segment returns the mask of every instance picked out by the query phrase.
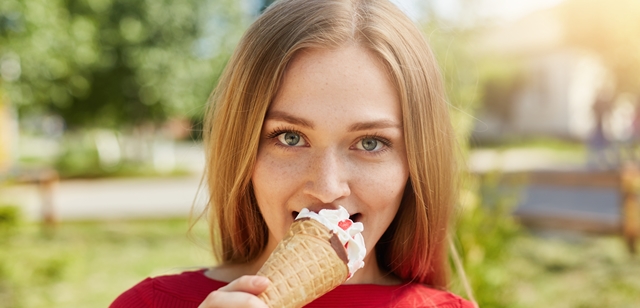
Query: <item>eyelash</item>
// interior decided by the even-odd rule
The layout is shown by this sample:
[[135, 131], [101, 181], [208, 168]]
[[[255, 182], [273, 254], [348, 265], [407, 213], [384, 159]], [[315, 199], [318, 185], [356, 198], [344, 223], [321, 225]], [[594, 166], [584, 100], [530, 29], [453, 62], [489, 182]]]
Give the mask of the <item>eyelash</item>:
[[[374, 139], [383, 144], [385, 148], [381, 150], [373, 152], [364, 151], [371, 155], [378, 155], [386, 151], [392, 147], [392, 142], [388, 139], [379, 135], [376, 133], [373, 134], [366, 135], [359, 139], [359, 143], [360, 142], [365, 139]], [[294, 133], [299, 135], [306, 140], [306, 136], [300, 131], [290, 127], [280, 127], [273, 130], [273, 131], [266, 135], [266, 139], [275, 139], [280, 135], [284, 133]], [[288, 149], [292, 147], [287, 146], [283, 146]]]
[[366, 135], [361, 138], [360, 141], [366, 139], [374, 139], [380, 142], [388, 148], [391, 148], [392, 146], [392, 142], [388, 139], [377, 134], [377, 133], [373, 133], [375, 134]]
[[278, 137], [280, 135], [284, 133], [294, 133], [299, 135], [306, 140], [306, 139], [303, 133], [293, 128], [283, 127], [279, 127], [267, 135], [267, 139], [274, 139]]

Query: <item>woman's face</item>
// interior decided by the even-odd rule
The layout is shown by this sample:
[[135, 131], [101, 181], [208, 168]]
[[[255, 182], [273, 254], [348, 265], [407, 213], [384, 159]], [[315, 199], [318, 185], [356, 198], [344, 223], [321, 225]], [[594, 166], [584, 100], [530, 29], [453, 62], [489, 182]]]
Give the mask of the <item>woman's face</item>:
[[303, 207], [315, 211], [326, 208], [346, 207], [354, 220], [364, 223], [363, 235], [367, 249], [365, 264], [375, 255], [373, 248], [393, 219], [398, 210], [408, 178], [408, 166], [403, 135], [402, 116], [398, 95], [379, 61], [367, 50], [354, 45], [335, 49], [310, 49], [299, 52], [289, 64], [279, 90], [266, 115], [252, 181], [259, 208], [269, 228], [268, 254], [282, 238], [298, 213]]

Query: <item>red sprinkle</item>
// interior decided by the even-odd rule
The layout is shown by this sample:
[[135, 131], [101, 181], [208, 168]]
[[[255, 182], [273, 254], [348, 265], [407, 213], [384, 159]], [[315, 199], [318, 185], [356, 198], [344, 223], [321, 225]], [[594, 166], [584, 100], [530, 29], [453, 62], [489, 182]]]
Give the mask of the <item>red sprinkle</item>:
[[341, 229], [346, 230], [354, 223], [349, 219], [346, 219], [339, 222], [338, 221], [338, 225]]

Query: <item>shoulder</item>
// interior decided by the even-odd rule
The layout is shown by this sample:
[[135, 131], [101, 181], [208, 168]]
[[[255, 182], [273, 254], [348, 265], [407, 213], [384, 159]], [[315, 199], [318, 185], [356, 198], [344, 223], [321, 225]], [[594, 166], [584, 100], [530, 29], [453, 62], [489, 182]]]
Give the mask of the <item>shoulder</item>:
[[376, 307], [412, 308], [416, 307], [427, 308], [475, 308], [472, 303], [456, 295], [449, 292], [433, 289], [421, 284], [411, 283], [404, 283], [406, 284], [392, 286], [360, 284], [354, 285], [342, 285], [333, 290], [306, 306], [310, 308], [321, 307], [365, 307], [369, 308]]
[[474, 304], [452, 293], [445, 291], [434, 289], [421, 284], [411, 283], [412, 284], [407, 284], [398, 289], [394, 297], [394, 307], [413, 307], [436, 308], [471, 308], [475, 307]]
[[314, 308], [329, 307], [333, 308], [337, 307], [398, 308], [475, 308], [472, 303], [463, 299], [455, 294], [430, 288], [424, 285], [413, 283], [407, 283], [405, 284], [392, 286], [372, 285], [342, 285], [334, 289], [311, 303], [305, 307]]
[[109, 307], [114, 308], [139, 307], [197, 307], [206, 297], [209, 293], [227, 284], [222, 282], [217, 281], [207, 278], [204, 274], [203, 270], [185, 272], [173, 275], [166, 275], [145, 279], [120, 295], [115, 300]]

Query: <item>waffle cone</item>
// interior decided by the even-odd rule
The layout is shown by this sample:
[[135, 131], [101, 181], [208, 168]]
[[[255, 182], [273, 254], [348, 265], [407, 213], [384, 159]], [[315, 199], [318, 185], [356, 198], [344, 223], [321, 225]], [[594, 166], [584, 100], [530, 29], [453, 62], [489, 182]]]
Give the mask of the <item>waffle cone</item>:
[[[312, 219], [299, 219], [293, 223], [284, 239], [278, 245], [257, 274], [269, 278], [272, 283], [259, 297], [270, 307], [301, 307], [328, 292], [344, 282], [347, 278], [349, 272], [346, 259], [346, 254], [336, 235], [321, 223]], [[338, 247], [335, 246], [338, 240]]]

